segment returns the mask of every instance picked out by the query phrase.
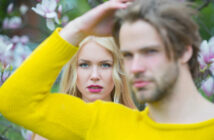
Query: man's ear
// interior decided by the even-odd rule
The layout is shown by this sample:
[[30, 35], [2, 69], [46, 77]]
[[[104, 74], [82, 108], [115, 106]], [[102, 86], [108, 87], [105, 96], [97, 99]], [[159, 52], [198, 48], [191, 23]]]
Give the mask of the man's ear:
[[188, 63], [188, 62], [191, 58], [193, 54], [193, 51], [192, 46], [188, 45], [190, 46], [187, 46], [187, 47], [183, 54], [180, 58], [180, 62], [183, 63]]

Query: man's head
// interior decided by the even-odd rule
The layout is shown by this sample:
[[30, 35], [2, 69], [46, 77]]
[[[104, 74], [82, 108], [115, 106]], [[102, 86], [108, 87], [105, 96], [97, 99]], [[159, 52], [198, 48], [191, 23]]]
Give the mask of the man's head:
[[114, 35], [119, 44], [120, 44], [121, 50], [124, 56], [126, 69], [131, 76], [131, 81], [135, 90], [137, 90], [136, 97], [141, 101], [157, 101], [171, 90], [173, 90], [173, 86], [178, 78], [180, 69], [178, 61], [181, 59], [186, 61], [186, 65], [194, 78], [198, 69], [197, 57], [199, 49], [200, 39], [198, 31], [198, 27], [192, 19], [195, 12], [188, 4], [172, 0], [139, 0], [125, 10], [117, 13], [116, 24], [115, 23]]

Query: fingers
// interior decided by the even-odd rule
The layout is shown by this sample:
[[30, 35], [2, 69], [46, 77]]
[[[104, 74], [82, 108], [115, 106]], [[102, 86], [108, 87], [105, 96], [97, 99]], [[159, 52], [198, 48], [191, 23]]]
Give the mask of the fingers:
[[107, 11], [112, 10], [116, 10], [123, 9], [127, 7], [127, 3], [117, 0], [110, 0], [110, 1], [103, 3], [105, 4], [100, 5], [101, 8], [105, 8]]
[[109, 3], [113, 5], [111, 6], [117, 10], [120, 9], [124, 9], [128, 7], [128, 6], [134, 2], [134, 0], [109, 0], [113, 3]]

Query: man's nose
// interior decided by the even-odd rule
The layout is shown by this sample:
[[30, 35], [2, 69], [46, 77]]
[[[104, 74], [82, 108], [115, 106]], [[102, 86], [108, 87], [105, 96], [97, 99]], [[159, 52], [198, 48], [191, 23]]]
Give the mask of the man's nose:
[[144, 61], [140, 55], [135, 55], [133, 58], [131, 66], [131, 72], [132, 74], [141, 73], [145, 71], [145, 66]]

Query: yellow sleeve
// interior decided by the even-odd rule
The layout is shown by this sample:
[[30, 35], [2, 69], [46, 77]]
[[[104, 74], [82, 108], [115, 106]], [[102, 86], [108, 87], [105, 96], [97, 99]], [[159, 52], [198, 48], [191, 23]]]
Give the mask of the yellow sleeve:
[[57, 29], [51, 36], [44, 41], [20, 67], [14, 73], [3, 85], [0, 90], [0, 112], [7, 118], [11, 121], [20, 125], [52, 140], [64, 140], [73, 139], [77, 140], [86, 137], [88, 131], [92, 125], [95, 119], [97, 110], [96, 103], [88, 104], [77, 98], [69, 95], [63, 94], [51, 94], [50, 90], [54, 82], [63, 66], [67, 63], [76, 52], [78, 48], [73, 46], [61, 38], [58, 33], [60, 29]]

